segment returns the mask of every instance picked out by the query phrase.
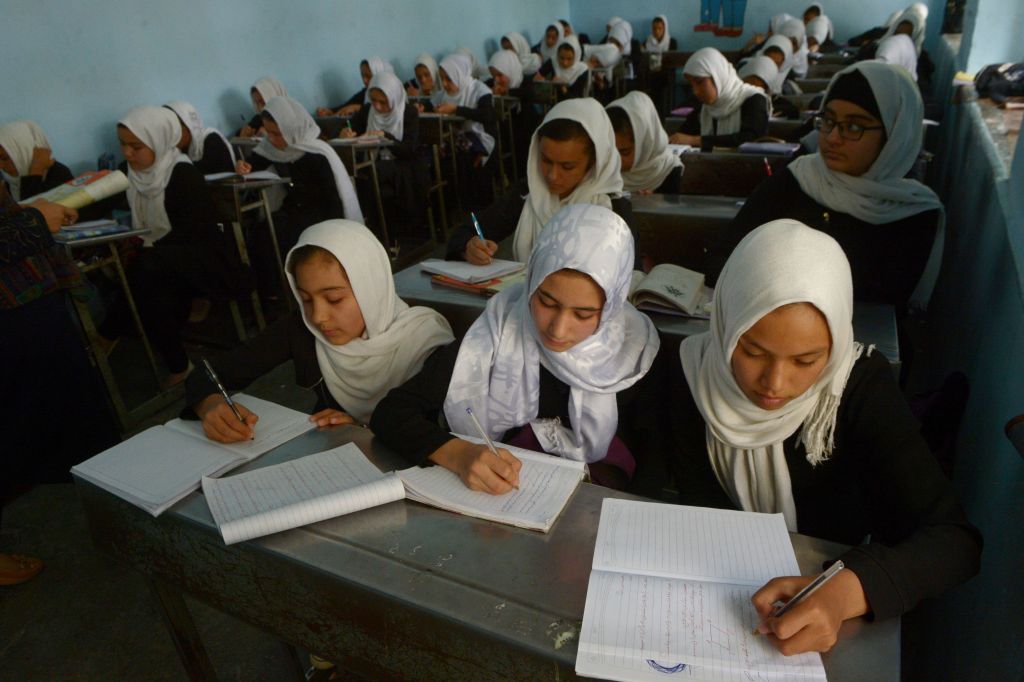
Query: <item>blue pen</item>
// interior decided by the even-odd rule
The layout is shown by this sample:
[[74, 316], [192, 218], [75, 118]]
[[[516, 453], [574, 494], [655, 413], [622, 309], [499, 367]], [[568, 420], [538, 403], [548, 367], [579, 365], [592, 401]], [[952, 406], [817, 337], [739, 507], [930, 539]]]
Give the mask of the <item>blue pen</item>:
[[470, 215], [477, 235], [481, 241], [486, 242], [486, 239], [484, 235], [481, 227], [475, 215], [472, 211]]

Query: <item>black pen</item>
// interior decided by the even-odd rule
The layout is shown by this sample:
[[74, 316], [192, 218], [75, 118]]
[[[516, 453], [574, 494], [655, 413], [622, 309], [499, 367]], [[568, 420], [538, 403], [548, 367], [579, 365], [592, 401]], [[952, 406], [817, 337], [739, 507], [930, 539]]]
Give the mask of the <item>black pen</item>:
[[[838, 560], [827, 569], [816, 577], [813, 581], [808, 584], [785, 603], [776, 605], [770, 617], [776, 618], [780, 617], [805, 599], [845, 568], [844, 563], [840, 560]], [[758, 630], [754, 629], [754, 634], [759, 634]]]
[[227, 392], [221, 381], [208, 361], [204, 356], [201, 361], [210, 380], [216, 385], [218, 390], [234, 414], [242, 424], [246, 424], [245, 420], [237, 408], [234, 402]]

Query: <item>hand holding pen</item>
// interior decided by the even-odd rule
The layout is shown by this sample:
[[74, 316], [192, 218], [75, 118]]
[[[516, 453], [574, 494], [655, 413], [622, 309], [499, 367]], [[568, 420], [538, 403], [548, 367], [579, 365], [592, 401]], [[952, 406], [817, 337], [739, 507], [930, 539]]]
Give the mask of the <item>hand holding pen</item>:
[[219, 392], [211, 394], [195, 405], [195, 411], [202, 421], [204, 432], [209, 439], [222, 443], [233, 443], [254, 439], [254, 427], [259, 417], [240, 404], [231, 399], [219, 378], [207, 360], [203, 358], [201, 363], [209, 378], [214, 384]]
[[481, 226], [474, 213], [470, 212], [470, 216], [477, 236], [470, 239], [467, 243], [465, 251], [465, 258], [467, 262], [476, 265], [485, 265], [490, 264], [499, 246], [494, 242], [486, 239]]

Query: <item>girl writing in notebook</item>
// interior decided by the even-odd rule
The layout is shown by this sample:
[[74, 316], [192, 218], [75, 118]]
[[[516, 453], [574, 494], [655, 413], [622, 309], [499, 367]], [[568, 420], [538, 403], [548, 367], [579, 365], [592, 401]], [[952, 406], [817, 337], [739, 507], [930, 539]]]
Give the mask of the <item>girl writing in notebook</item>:
[[[117, 123], [117, 136], [126, 162], [122, 167], [131, 183], [126, 193], [134, 227], [149, 230], [143, 237], [144, 245], [126, 270], [138, 310], [150, 341], [162, 357], [169, 373], [164, 387], [176, 385], [185, 379], [192, 367], [182, 342], [181, 333], [189, 313], [191, 299], [198, 297], [224, 300], [249, 291], [250, 278], [239, 261], [236, 248], [227, 235], [222, 232], [202, 174], [177, 147], [182, 127], [175, 113], [164, 107], [143, 106], [130, 111]], [[126, 300], [118, 299], [110, 309], [99, 330], [108, 348], [133, 325]]]
[[661, 120], [654, 105], [649, 96], [639, 91], [634, 91], [608, 105], [607, 111], [615, 133], [616, 146], [621, 158], [621, 171], [624, 191], [643, 194], [660, 193], [677, 194], [684, 166], [681, 159], [668, 148], [668, 136], [661, 124]]
[[537, 237], [554, 214], [569, 204], [593, 204], [614, 210], [632, 230], [632, 208], [628, 198], [623, 197], [619, 155], [615, 147], [615, 138], [608, 116], [597, 101], [588, 98], [563, 101], [551, 109], [531, 140], [525, 180], [516, 188], [477, 215], [487, 240], [480, 240], [471, 224], [465, 224], [453, 232], [448, 242], [447, 259], [463, 259], [478, 266], [490, 263], [498, 248], [498, 242], [514, 234], [513, 258], [526, 263]]
[[[819, 152], [798, 159], [757, 187], [728, 229], [724, 230], [709, 256], [708, 279], [712, 284], [730, 253], [745, 235], [765, 222], [779, 218], [793, 218], [833, 236], [842, 247], [852, 267], [854, 288], [859, 300], [905, 306], [920, 281], [919, 295], [926, 300], [937, 269], [942, 244], [942, 203], [926, 185], [905, 178], [922, 146], [923, 103], [918, 88], [903, 68], [871, 61], [852, 65], [834, 76], [825, 95], [822, 113], [815, 119]], [[928, 269], [929, 277], [921, 279], [928, 263], [937, 267]]]
[[[273, 166], [281, 177], [289, 177], [291, 182], [281, 208], [273, 213], [274, 225], [280, 251], [290, 249], [303, 229], [313, 224], [334, 218], [344, 218], [363, 223], [363, 217], [352, 181], [336, 152], [326, 143], [319, 139], [320, 130], [303, 106], [289, 97], [277, 97], [268, 101], [261, 115], [267, 135], [254, 149], [249, 161], [238, 160], [235, 171], [243, 175]], [[256, 244], [259, 285], [266, 294], [273, 290], [278, 282], [277, 268], [268, 230], [261, 230]]]
[[235, 164], [234, 152], [224, 135], [214, 128], [204, 127], [202, 120], [194, 106], [185, 101], [174, 101], [164, 106], [176, 114], [181, 124], [181, 136], [178, 147], [204, 175], [225, 172], [233, 172]]
[[713, 48], [703, 48], [693, 53], [684, 66], [684, 74], [699, 104], [687, 118], [680, 131], [671, 136], [672, 144], [687, 144], [709, 152], [715, 147], [737, 147], [744, 142], [752, 141], [767, 134], [770, 105], [769, 97], [765, 92], [742, 81], [734, 68], [719, 51]]
[[775, 600], [789, 600], [812, 577], [775, 577], [754, 595], [753, 602], [762, 619], [758, 630], [785, 654], [831, 649], [843, 620], [864, 616], [879, 620], [899, 615], [971, 577], [979, 568], [981, 536], [968, 522], [951, 485], [927, 445], [883, 355], [855, 341], [852, 322], [855, 289], [843, 249], [831, 237], [793, 220], [777, 220], [755, 229], [740, 243], [726, 264], [715, 291], [710, 331], [685, 339], [679, 349], [681, 372], [676, 370], [671, 397], [677, 452], [675, 476], [682, 504], [783, 514], [789, 530], [854, 546], [838, 556], [846, 568], [783, 617], [770, 616]]
[[500, 495], [518, 484], [519, 461], [504, 448], [492, 453], [488, 448], [450, 434], [478, 434], [466, 409], [470, 408], [492, 439], [589, 464], [593, 480], [605, 485], [624, 488], [637, 466], [633, 453], [656, 451], [640, 437], [656, 433], [655, 425], [644, 422], [657, 414], [658, 391], [646, 383], [645, 375], [658, 382], [663, 372], [651, 372], [661, 343], [652, 322], [626, 301], [634, 262], [632, 235], [623, 221], [608, 209], [591, 205], [573, 205], [560, 210], [541, 233], [527, 265], [526, 280], [490, 298], [484, 312], [471, 327], [459, 347], [449, 346], [430, 357], [419, 375], [387, 395], [375, 412], [370, 426], [383, 443], [416, 464], [433, 463], [454, 471], [469, 488]]
[[264, 135], [261, 114], [267, 102], [274, 97], [287, 96], [287, 91], [281, 82], [271, 76], [265, 76], [256, 81], [250, 90], [250, 96], [256, 115], [239, 130], [238, 135], [245, 138]]
[[343, 104], [330, 107], [319, 107], [316, 111], [317, 116], [325, 117], [334, 115], [341, 116], [350, 116], [361, 110], [368, 100], [368, 88], [370, 80], [376, 75], [386, 72], [394, 72], [391, 64], [382, 58], [375, 56], [360, 62], [360, 74], [364, 87]]
[[[417, 373], [428, 356], [454, 340], [449, 325], [438, 312], [422, 307], [409, 307], [395, 293], [390, 262], [381, 242], [364, 226], [347, 220], [331, 220], [308, 227], [287, 256], [285, 272], [300, 309], [271, 325], [254, 338], [211, 362], [226, 389], [241, 389], [287, 360], [293, 360], [297, 385], [316, 392], [317, 400], [311, 420], [321, 427], [351, 423], [366, 423], [385, 394]], [[191, 408], [185, 415], [201, 418], [205, 434], [212, 440], [227, 443], [250, 440], [259, 417], [236, 401], [244, 422], [240, 422], [205, 372], [195, 372], [186, 385], [186, 402]]]
[[14, 201], [21, 201], [54, 188], [72, 179], [72, 173], [68, 167], [58, 162], [53, 156], [48, 138], [40, 127], [32, 121], [15, 121], [0, 126], [0, 171]]

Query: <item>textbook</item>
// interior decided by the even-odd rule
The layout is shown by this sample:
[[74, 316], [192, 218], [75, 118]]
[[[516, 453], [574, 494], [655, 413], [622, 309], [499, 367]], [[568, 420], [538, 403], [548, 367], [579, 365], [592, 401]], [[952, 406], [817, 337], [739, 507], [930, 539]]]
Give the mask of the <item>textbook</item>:
[[129, 184], [127, 176], [119, 170], [102, 170], [88, 172], [54, 188], [25, 200], [19, 203], [26, 204], [41, 199], [62, 205], [76, 210], [128, 190]]
[[[416, 467], [386, 474], [379, 471], [352, 442], [334, 449], [226, 478], [203, 477], [202, 489], [225, 543], [230, 544], [321, 521], [403, 499], [407, 499], [466, 515], [547, 533], [583, 477], [585, 468], [583, 463], [499, 444], [522, 461], [519, 489], [502, 495], [473, 491], [466, 487], [456, 474], [440, 466]], [[480, 439], [463, 437], [476, 443]]]
[[58, 233], [54, 235], [54, 240], [62, 242], [70, 242], [82, 239], [130, 231], [131, 227], [127, 225], [123, 225], [113, 220], [105, 219], [103, 220], [84, 221], [67, 226], [61, 227]]
[[629, 300], [637, 309], [668, 314], [702, 318], [710, 318], [710, 304], [712, 291], [704, 285], [704, 274], [673, 264], [663, 263], [654, 267], [646, 274], [635, 270], [630, 288]]
[[205, 437], [200, 421], [173, 420], [163, 425], [152, 427], [121, 443], [73, 467], [72, 473], [130, 502], [156, 516], [199, 487], [202, 477], [216, 476], [245, 463], [315, 427], [306, 414], [244, 394], [238, 394], [233, 397], [260, 417], [253, 441], [223, 445]]
[[476, 265], [463, 261], [450, 261], [438, 259], [426, 259], [419, 264], [424, 271], [434, 274], [439, 274], [460, 282], [473, 284], [487, 281], [524, 270], [527, 264], [513, 261], [498, 259], [492, 259], [491, 263], [486, 265]]
[[760, 619], [750, 600], [752, 595], [774, 576], [801, 575], [782, 514], [766, 514], [633, 501], [609, 498], [603, 501], [578, 648], [575, 671], [583, 677], [634, 681], [663, 680], [670, 677], [727, 682], [757, 680], [785, 682], [825, 681], [825, 670], [819, 653], [805, 653], [787, 657], [775, 649], [766, 637], [752, 634]]
[[442, 275], [433, 275], [431, 279], [432, 283], [478, 294], [486, 297], [490, 297], [511, 286], [521, 282], [525, 282], [525, 270], [520, 270], [519, 272], [500, 278], [496, 278], [481, 282], [471, 284]]

